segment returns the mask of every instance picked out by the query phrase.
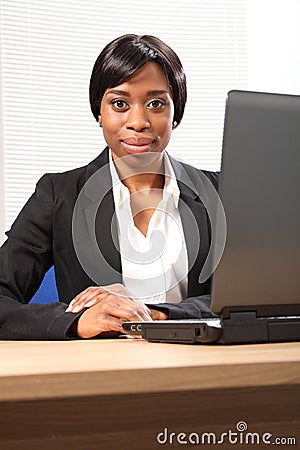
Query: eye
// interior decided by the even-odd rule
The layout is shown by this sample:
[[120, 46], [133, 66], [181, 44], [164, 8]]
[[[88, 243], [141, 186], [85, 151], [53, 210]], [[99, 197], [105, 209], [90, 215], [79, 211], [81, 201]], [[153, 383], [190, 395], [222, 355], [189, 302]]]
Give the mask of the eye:
[[154, 99], [149, 102], [147, 106], [153, 109], [161, 109], [165, 106], [165, 102], [162, 100], [158, 99]]
[[116, 100], [112, 100], [112, 102], [111, 102], [114, 108], [119, 111], [125, 111], [128, 107], [128, 105], [126, 101], [125, 100], [117, 99]]

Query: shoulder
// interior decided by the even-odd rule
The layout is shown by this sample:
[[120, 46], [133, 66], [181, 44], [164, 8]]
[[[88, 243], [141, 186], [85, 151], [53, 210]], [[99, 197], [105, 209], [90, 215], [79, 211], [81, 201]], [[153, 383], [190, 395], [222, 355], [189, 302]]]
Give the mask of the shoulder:
[[189, 178], [194, 185], [198, 186], [204, 182], [206, 185], [205, 180], [209, 180], [217, 191], [218, 188], [220, 173], [219, 171], [213, 171], [203, 170], [189, 164], [185, 162], [180, 161], [168, 155], [176, 175], [179, 180]]
[[62, 195], [77, 196], [88, 179], [101, 167], [105, 165], [106, 157], [106, 149], [102, 153], [89, 163], [83, 166], [66, 171], [53, 173], [47, 173], [42, 176], [37, 183], [36, 188], [36, 194], [42, 197], [46, 200], [50, 197], [55, 198]]
[[210, 171], [197, 168], [191, 165], [185, 163], [181, 163], [185, 169], [188, 174], [194, 179], [199, 180], [200, 178], [203, 179], [203, 175], [209, 179], [216, 189], [218, 189], [219, 180], [220, 172], [218, 171]]

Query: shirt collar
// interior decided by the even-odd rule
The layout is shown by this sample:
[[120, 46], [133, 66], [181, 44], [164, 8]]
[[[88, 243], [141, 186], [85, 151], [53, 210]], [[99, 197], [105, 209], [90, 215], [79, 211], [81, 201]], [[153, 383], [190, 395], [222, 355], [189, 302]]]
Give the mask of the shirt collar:
[[[179, 200], [180, 192], [175, 174], [169, 158], [167, 153], [164, 150], [163, 155], [165, 177], [165, 181], [163, 193], [163, 199], [166, 200], [171, 197], [173, 198], [174, 205], [177, 209]], [[109, 150], [109, 166], [112, 179], [113, 192], [115, 204], [116, 207], [120, 207], [123, 202], [131, 196], [128, 189], [121, 181], [118, 174], [112, 157], [111, 150]]]
[[169, 194], [173, 198], [175, 209], [176, 207], [177, 209], [179, 200], [180, 192], [175, 174], [169, 158], [167, 153], [165, 151], [164, 153], [164, 163], [165, 177], [164, 192], [163, 194], [164, 198]]

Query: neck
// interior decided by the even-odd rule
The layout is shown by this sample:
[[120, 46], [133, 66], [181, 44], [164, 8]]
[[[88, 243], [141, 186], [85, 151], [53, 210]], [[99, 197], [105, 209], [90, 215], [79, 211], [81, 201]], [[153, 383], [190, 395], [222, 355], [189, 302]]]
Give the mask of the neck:
[[122, 180], [122, 182], [129, 190], [131, 194], [138, 191], [142, 190], [153, 189], [163, 189], [164, 185], [164, 174], [143, 174], [141, 175], [136, 175], [128, 177]]
[[164, 185], [164, 173], [163, 154], [159, 153], [146, 153], [148, 154], [135, 155], [131, 155], [121, 158], [115, 158], [113, 154], [113, 160], [120, 179], [129, 190], [131, 194], [140, 190], [157, 188], [155, 189], [163, 189]]

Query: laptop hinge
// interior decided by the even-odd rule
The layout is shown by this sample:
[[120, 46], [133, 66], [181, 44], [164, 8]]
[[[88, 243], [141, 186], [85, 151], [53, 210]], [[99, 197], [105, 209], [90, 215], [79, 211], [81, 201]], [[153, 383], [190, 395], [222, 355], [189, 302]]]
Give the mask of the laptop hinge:
[[222, 318], [222, 334], [219, 342], [228, 344], [233, 343], [241, 343], [266, 342], [270, 341], [274, 342], [285, 341], [298, 341], [300, 334], [300, 316], [280, 317], [262, 317], [258, 316], [256, 311], [230, 311], [226, 317], [227, 318]]
[[290, 316], [300, 315], [300, 300], [299, 303], [289, 304], [272, 304], [264, 305], [260, 304], [256, 305], [236, 306], [227, 306], [223, 308], [221, 315], [223, 319], [229, 319], [232, 314], [238, 313], [256, 314], [257, 318], [261, 317]]
[[238, 312], [230, 312], [228, 317], [222, 319], [222, 323], [223, 329], [222, 335], [221, 342], [227, 343], [260, 342], [264, 342], [268, 341], [268, 328], [266, 324], [264, 319], [257, 317], [256, 311], [240, 311]]
[[228, 318], [222, 320], [225, 324], [225, 321], [227, 325], [232, 324], [232, 325], [243, 324], [252, 323], [257, 321], [258, 320], [256, 311], [241, 311], [237, 312], [230, 312]]

